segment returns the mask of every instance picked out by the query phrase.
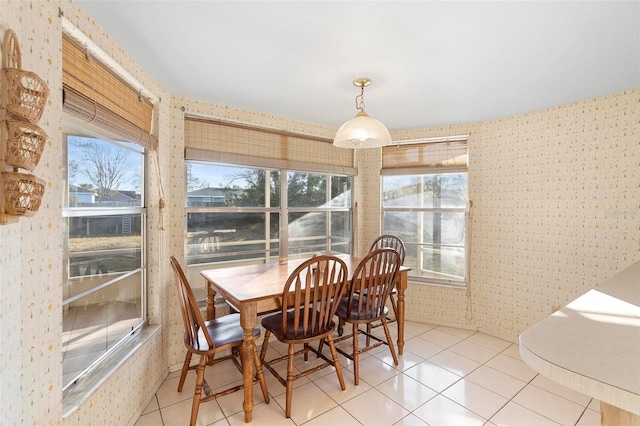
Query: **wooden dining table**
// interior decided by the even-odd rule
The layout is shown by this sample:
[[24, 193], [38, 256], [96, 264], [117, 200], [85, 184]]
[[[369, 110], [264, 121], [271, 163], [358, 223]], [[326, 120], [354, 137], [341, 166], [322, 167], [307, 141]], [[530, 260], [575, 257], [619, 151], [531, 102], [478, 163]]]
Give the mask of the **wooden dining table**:
[[[240, 313], [240, 322], [244, 331], [243, 342], [241, 349], [244, 385], [244, 396], [243, 409], [245, 413], [245, 422], [250, 423], [252, 419], [253, 403], [253, 378], [254, 372], [252, 354], [253, 329], [257, 325], [259, 314], [282, 308], [282, 294], [285, 282], [297, 266], [307, 259], [301, 258], [281, 263], [276, 262], [205, 270], [200, 272], [207, 282], [207, 319], [215, 319], [215, 297], [217, 293], [238, 309]], [[397, 296], [397, 323], [398, 331], [397, 342], [398, 354], [403, 355], [404, 341], [405, 294], [407, 286], [407, 276], [410, 268], [402, 266], [396, 282]], [[347, 266], [349, 280], [359, 262], [360, 258], [345, 254], [335, 255], [343, 260]]]

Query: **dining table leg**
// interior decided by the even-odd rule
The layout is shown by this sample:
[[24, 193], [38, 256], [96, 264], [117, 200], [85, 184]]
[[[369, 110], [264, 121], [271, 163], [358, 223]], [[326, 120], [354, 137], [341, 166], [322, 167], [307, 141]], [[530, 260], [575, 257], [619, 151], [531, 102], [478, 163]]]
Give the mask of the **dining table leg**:
[[[206, 282], [207, 297], [206, 304], [206, 320], [208, 321], [216, 319], [215, 301], [216, 291], [208, 280], [205, 280]], [[208, 362], [211, 364], [214, 360], [214, 355], [210, 355], [208, 358]]]
[[207, 295], [206, 310], [206, 316], [207, 320], [211, 320], [215, 319], [216, 315], [215, 308], [215, 300], [216, 292], [210, 282], [206, 280]]
[[254, 405], [253, 400], [253, 387], [254, 365], [253, 350], [254, 352], [254, 338], [253, 331], [257, 321], [257, 308], [256, 303], [248, 303], [240, 305], [240, 323], [243, 329], [243, 343], [241, 349], [241, 356], [243, 369], [244, 389], [244, 394], [243, 409], [245, 413], [245, 423], [250, 423], [252, 420], [252, 413]]
[[399, 355], [403, 355], [404, 342], [405, 310], [405, 291], [408, 285], [407, 280], [407, 272], [403, 272], [398, 275], [400, 275], [399, 280], [397, 286], [398, 294], [397, 307], [397, 311], [398, 341], [397, 339], [398, 353]]

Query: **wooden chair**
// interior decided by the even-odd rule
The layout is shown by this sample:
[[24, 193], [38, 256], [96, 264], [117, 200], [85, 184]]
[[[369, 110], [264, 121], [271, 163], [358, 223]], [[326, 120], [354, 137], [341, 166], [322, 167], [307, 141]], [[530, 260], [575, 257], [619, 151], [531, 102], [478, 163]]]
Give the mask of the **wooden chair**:
[[[241, 372], [242, 368], [239, 358], [239, 349], [243, 342], [243, 330], [240, 324], [238, 314], [228, 315], [208, 321], [204, 321], [196, 300], [183, 270], [175, 257], [171, 256], [170, 261], [174, 272], [185, 330], [184, 341], [187, 350], [179, 382], [177, 391], [181, 393], [188, 370], [196, 369], [197, 375], [190, 420], [190, 425], [196, 424], [200, 403], [209, 401], [236, 391], [243, 388], [243, 384], [225, 389], [214, 394], [211, 390], [204, 377], [205, 366], [231, 359]], [[253, 343], [253, 358], [257, 378], [254, 383], [259, 381], [265, 402], [269, 404], [269, 397], [263, 373], [255, 344]], [[200, 359], [197, 365], [190, 366], [192, 354], [200, 355]], [[215, 356], [223, 351], [232, 352], [215, 360]], [[253, 331], [255, 339], [260, 336], [260, 330], [258, 326]], [[204, 390], [205, 396], [201, 396]]]
[[[337, 304], [346, 289], [347, 267], [341, 259], [328, 255], [318, 255], [302, 263], [289, 276], [284, 286], [282, 300], [283, 300], [281, 312], [264, 317], [261, 322], [266, 331], [259, 360], [286, 388], [286, 417], [290, 418], [292, 397], [293, 381], [330, 365], [334, 366], [341, 389], [345, 389], [343, 375], [331, 334], [335, 328], [335, 324], [332, 320], [336, 312]], [[303, 353], [306, 362], [310, 350], [325, 361], [294, 375], [294, 357]], [[269, 343], [269, 339], [272, 334], [281, 342], [288, 344], [288, 354], [268, 361], [265, 358]], [[331, 353], [331, 359], [318, 350], [310, 346], [310, 342], [323, 340], [327, 340]], [[287, 378], [283, 378], [272, 365], [287, 359]], [[303, 345], [302, 349], [295, 350], [295, 344]]]
[[[352, 323], [352, 334], [343, 336], [335, 341], [341, 341], [349, 338], [353, 339], [353, 349], [350, 354], [340, 348], [336, 350], [354, 362], [354, 384], [359, 385], [359, 354], [384, 344], [388, 346], [396, 366], [398, 361], [386, 318], [388, 311], [386, 304], [390, 294], [395, 285], [396, 277], [401, 264], [401, 258], [397, 251], [388, 247], [372, 250], [363, 258], [354, 271], [348, 294], [341, 299], [336, 310], [336, 314], [342, 322]], [[380, 321], [385, 331], [386, 340], [370, 333], [369, 324]], [[367, 343], [364, 348], [359, 348], [358, 338], [359, 332], [367, 335]], [[360, 330], [360, 324], [367, 324], [367, 330]], [[370, 339], [374, 339], [377, 343], [370, 345]]]
[[[369, 250], [369, 252], [379, 248], [386, 247], [392, 248], [398, 252], [400, 256], [400, 264], [403, 265], [405, 260], [406, 252], [404, 241], [395, 235], [385, 234], [376, 238], [373, 242]], [[395, 286], [394, 286], [389, 296], [389, 300], [391, 304], [394, 315], [394, 319], [388, 319], [387, 323], [396, 321], [397, 317], [397, 304], [396, 300], [397, 290]]]
[[[384, 247], [388, 247], [394, 249], [399, 253], [401, 266], [403, 264], [406, 256], [406, 251], [404, 243], [399, 237], [389, 234], [383, 234], [376, 238], [372, 243], [368, 252]], [[389, 300], [394, 314], [394, 318], [387, 318], [387, 323], [391, 323], [397, 321], [397, 303], [396, 299], [397, 289], [394, 285], [389, 296]], [[339, 328], [338, 326], [339, 335], [342, 335], [343, 331], [343, 322], [339, 320]], [[369, 332], [374, 328], [381, 326], [381, 324], [372, 325], [370, 324], [367, 331]], [[367, 340], [367, 345], [369, 344], [369, 340]]]

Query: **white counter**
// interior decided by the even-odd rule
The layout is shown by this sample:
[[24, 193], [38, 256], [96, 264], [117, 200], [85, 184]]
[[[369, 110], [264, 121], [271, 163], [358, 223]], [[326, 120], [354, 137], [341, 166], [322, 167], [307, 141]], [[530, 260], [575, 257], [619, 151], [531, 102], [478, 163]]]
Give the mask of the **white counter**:
[[572, 389], [598, 399], [602, 402], [629, 412], [631, 417], [640, 416], [640, 260], [605, 282], [599, 290], [592, 289], [550, 316], [523, 332], [519, 337], [521, 358], [530, 366], [541, 374]]

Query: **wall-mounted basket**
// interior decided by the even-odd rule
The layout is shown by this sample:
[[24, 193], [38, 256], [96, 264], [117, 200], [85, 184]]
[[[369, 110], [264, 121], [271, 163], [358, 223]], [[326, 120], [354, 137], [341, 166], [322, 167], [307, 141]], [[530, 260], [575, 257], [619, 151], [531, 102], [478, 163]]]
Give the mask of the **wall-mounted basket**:
[[40, 160], [48, 136], [37, 124], [42, 116], [49, 93], [48, 85], [35, 73], [21, 69], [21, 53], [16, 34], [13, 30], [9, 29], [4, 33], [2, 57], [2, 73], [0, 122], [0, 224], [16, 223], [20, 217], [33, 216], [39, 209], [45, 190], [45, 182], [32, 174], [19, 172], [20, 168], [32, 172]]
[[39, 162], [42, 153], [47, 139], [47, 134], [40, 127], [33, 124], [12, 120], [6, 122], [7, 128], [5, 163], [12, 166], [33, 171]]
[[48, 85], [38, 76], [35, 73], [15, 68], [3, 68], [3, 72], [5, 77], [3, 88], [3, 95], [7, 114], [12, 117], [26, 120], [33, 124], [37, 124], [42, 116], [49, 93]]
[[6, 214], [14, 216], [33, 216], [39, 209], [45, 189], [46, 182], [38, 178], [31, 174], [15, 172], [2, 172], [4, 199]]

